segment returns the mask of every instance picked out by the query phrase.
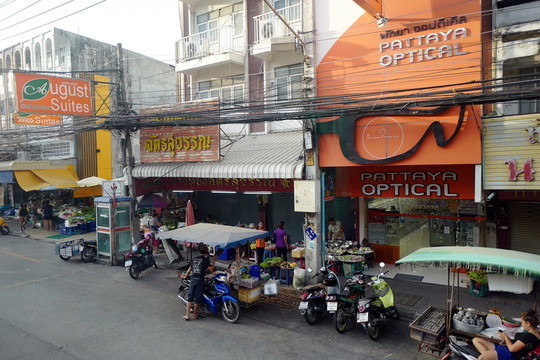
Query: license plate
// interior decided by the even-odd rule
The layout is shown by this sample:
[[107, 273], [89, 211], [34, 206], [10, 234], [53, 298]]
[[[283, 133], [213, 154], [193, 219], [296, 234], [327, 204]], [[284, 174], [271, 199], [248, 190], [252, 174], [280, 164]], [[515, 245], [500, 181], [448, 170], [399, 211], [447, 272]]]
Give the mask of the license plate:
[[357, 322], [360, 323], [367, 322], [369, 314], [366, 312], [364, 313], [361, 312], [357, 313]]
[[327, 302], [327, 311], [329, 312], [333, 312], [337, 311], [337, 302]]
[[299, 310], [304, 310], [308, 308], [308, 302], [300, 302], [299, 306]]
[[125, 263], [125, 267], [128, 267], [132, 265], [132, 260], [126, 260]]

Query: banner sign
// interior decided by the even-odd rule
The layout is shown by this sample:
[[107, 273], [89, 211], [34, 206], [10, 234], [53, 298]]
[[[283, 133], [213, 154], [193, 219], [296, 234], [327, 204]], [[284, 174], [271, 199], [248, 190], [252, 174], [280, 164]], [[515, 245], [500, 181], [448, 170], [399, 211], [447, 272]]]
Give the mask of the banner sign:
[[396, 166], [388, 167], [336, 168], [336, 192], [337, 196], [357, 197], [418, 198], [459, 199], [474, 199], [475, 177], [475, 165], [463, 165], [459, 166], [430, 166], [400, 167]]
[[15, 73], [15, 80], [18, 112], [23, 113], [68, 115], [92, 116], [91, 86], [89, 81], [67, 78], [53, 77], [36, 74], [22, 73]]
[[151, 192], [155, 192], [167, 190], [190, 191], [188, 190], [199, 191], [207, 191], [216, 190], [241, 192], [245, 191], [256, 192], [258, 191], [285, 192], [293, 193], [294, 189], [294, 183], [293, 179], [275, 179], [249, 178], [168, 178], [164, 177], [159, 179], [153, 178], [139, 179], [135, 179], [136, 189], [138, 195], [142, 195]]
[[57, 115], [46, 115], [23, 113], [14, 113], [14, 123], [21, 125], [60, 125], [62, 122], [62, 117]]

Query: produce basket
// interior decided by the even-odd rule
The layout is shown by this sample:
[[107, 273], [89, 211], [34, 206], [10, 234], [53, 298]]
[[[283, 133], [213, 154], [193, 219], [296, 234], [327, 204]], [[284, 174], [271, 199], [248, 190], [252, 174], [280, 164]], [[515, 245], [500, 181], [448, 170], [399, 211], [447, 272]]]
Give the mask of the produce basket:
[[435, 345], [437, 344], [444, 330], [446, 321], [446, 312], [442, 309], [437, 308], [430, 306], [417, 318], [409, 325], [410, 331], [410, 337], [420, 342]]
[[249, 277], [251, 278], [244, 279], [240, 277], [238, 282], [239, 286], [251, 289], [259, 285], [259, 278], [253, 277]]

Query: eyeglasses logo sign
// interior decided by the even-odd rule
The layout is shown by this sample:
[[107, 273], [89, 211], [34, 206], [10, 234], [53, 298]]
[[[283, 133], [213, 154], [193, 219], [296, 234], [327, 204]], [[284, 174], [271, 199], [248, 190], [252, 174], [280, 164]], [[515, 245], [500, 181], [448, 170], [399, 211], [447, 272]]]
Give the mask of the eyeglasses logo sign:
[[362, 132], [362, 145], [365, 151], [372, 157], [378, 159], [383, 159], [390, 156], [394, 156], [402, 149], [404, 141], [404, 131], [403, 127], [395, 118], [389, 117], [378, 117], [371, 120], [364, 128]]

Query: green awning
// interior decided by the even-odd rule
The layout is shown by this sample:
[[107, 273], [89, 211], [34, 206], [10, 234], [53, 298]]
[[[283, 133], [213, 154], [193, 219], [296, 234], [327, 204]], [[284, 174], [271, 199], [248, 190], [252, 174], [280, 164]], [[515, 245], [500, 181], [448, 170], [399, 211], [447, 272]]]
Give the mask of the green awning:
[[489, 272], [501, 274], [508, 274], [520, 277], [535, 278], [540, 279], [540, 256], [533, 254], [509, 250], [480, 247], [430, 247], [428, 248], [422, 248], [397, 261], [396, 264], [404, 264], [413, 266], [455, 268], [461, 267], [470, 270], [474, 270], [482, 268]]

